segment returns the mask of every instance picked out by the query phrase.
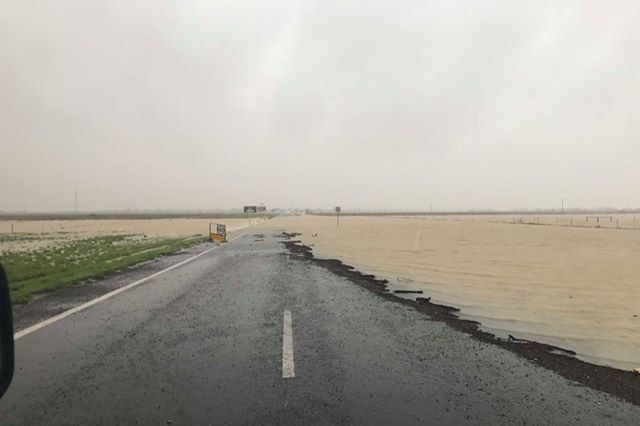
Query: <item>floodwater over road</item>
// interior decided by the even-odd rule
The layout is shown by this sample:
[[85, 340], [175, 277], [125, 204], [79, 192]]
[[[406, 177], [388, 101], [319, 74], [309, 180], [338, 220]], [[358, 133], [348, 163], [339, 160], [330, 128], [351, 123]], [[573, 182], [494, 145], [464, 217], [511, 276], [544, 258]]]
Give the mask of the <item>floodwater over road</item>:
[[[551, 217], [534, 218], [479, 216], [409, 218], [395, 217], [341, 217], [339, 228], [334, 217], [301, 216], [276, 219], [277, 225], [303, 234], [300, 238], [321, 257], [335, 257], [404, 287], [419, 289], [436, 301], [461, 308], [462, 315], [480, 321], [485, 329], [504, 337], [508, 335], [547, 343], [576, 351], [579, 357], [587, 361], [623, 369], [640, 368], [640, 232], [636, 230], [586, 228], [586, 218]], [[631, 217], [614, 218], [606, 223], [640, 223]]]

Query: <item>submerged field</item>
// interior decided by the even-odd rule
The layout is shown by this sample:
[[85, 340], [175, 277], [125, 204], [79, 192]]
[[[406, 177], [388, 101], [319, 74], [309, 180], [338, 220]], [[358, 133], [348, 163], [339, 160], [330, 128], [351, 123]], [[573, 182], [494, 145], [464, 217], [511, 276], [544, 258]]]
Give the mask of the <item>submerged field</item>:
[[68, 286], [87, 279], [100, 277], [110, 272], [122, 269], [206, 241], [210, 222], [225, 223], [229, 234], [263, 222], [263, 218], [249, 218], [186, 219], [177, 218], [173, 219], [150, 219], [60, 220], [0, 221], [0, 262], [7, 272], [13, 303], [24, 303], [37, 294]]
[[[422, 290], [435, 301], [459, 307], [463, 317], [475, 319], [486, 329], [504, 337], [509, 334], [574, 350], [584, 360], [625, 369], [640, 368], [640, 230], [630, 229], [611, 229], [576, 226], [587, 222], [584, 217], [567, 217], [546, 216], [542, 219], [518, 216], [501, 218], [477, 216], [411, 218], [401, 217], [342, 217], [338, 228], [334, 217], [301, 216], [275, 219], [273, 225], [302, 233], [302, 242], [312, 246], [317, 256], [338, 258], [365, 271], [390, 280], [393, 285]], [[640, 221], [631, 215], [607, 220], [608, 224], [624, 223], [629, 227]]]

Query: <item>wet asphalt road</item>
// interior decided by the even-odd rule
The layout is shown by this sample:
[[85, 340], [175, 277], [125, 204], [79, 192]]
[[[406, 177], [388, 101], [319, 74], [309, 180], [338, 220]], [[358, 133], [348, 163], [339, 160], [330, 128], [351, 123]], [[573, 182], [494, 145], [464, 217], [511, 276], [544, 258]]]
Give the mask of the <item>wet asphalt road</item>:
[[[639, 425], [640, 409], [597, 391], [581, 387], [493, 345], [480, 342], [441, 323], [430, 321], [415, 310], [383, 299], [323, 269], [286, 255], [279, 238], [268, 236], [262, 241], [248, 234], [185, 265], [17, 340], [17, 372], [11, 389], [0, 402], [0, 425], [119, 425], [322, 424], [541, 425]], [[283, 311], [291, 310], [295, 377], [283, 379]]]

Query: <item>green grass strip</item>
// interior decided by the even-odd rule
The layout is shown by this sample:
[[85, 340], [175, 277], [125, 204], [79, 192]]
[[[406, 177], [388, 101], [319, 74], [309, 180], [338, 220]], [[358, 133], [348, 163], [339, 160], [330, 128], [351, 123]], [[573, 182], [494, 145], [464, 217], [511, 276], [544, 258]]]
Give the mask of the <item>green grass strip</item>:
[[129, 267], [142, 262], [154, 259], [160, 256], [173, 253], [196, 244], [206, 241], [205, 237], [197, 236], [186, 238], [138, 238], [120, 235], [97, 237], [88, 239], [68, 241], [58, 247], [32, 251], [7, 253], [2, 254], [0, 260], [8, 276], [13, 303], [27, 303], [33, 295], [67, 287], [87, 279], [102, 277], [111, 272]]

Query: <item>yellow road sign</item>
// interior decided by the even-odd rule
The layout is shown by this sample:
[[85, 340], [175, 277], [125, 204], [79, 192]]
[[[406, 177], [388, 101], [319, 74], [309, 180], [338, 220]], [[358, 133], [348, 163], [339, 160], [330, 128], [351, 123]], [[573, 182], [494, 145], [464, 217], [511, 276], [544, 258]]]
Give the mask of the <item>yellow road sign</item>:
[[209, 242], [226, 242], [226, 225], [221, 224], [209, 223]]

